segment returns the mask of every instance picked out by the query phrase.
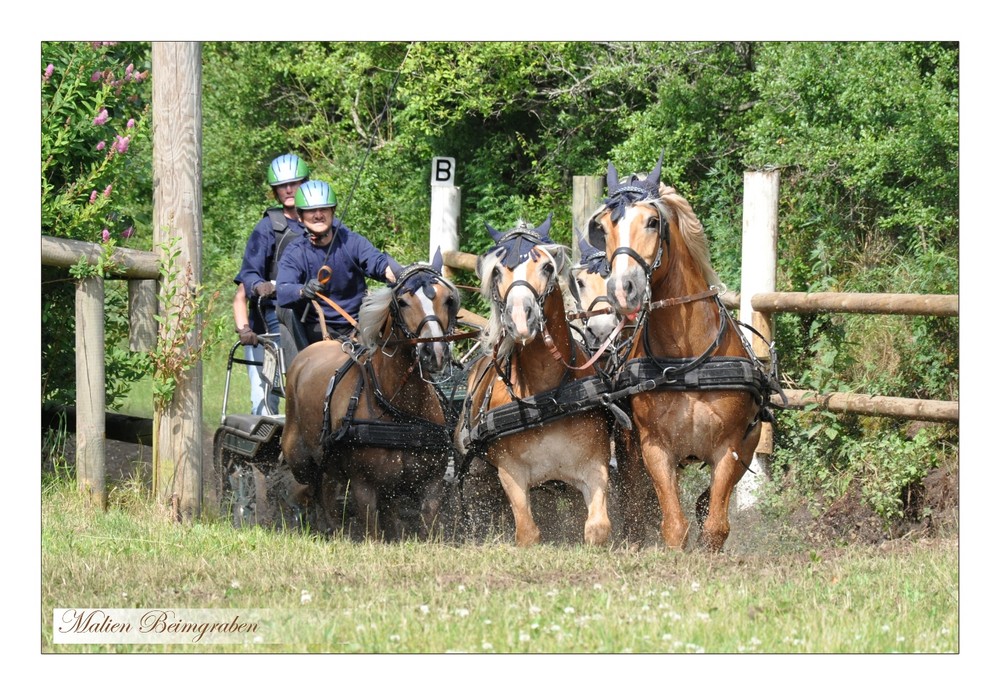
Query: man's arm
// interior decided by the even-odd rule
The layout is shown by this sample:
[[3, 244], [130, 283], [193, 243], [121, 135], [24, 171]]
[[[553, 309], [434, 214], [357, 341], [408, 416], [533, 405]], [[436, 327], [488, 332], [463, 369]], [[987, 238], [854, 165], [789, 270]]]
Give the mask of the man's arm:
[[263, 283], [271, 284], [266, 276], [268, 260], [274, 252], [274, 236], [270, 229], [264, 226], [269, 222], [265, 219], [258, 223], [251, 234], [246, 246], [239, 275], [245, 285], [248, 296], [255, 294], [266, 296], [273, 294], [273, 286], [269, 287]]

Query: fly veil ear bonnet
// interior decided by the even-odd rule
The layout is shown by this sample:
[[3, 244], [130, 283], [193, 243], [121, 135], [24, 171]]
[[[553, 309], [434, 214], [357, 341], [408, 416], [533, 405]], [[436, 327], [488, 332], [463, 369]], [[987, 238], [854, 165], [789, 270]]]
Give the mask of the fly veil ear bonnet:
[[486, 228], [495, 242], [494, 246], [488, 251], [486, 255], [497, 253], [501, 263], [508, 269], [512, 269], [521, 264], [530, 257], [537, 257], [536, 247], [540, 245], [550, 245], [556, 243], [548, 236], [552, 218], [551, 212], [544, 222], [536, 228], [531, 229], [525, 221], [520, 221], [517, 227], [504, 233], [499, 232], [486, 223]]
[[615, 166], [609, 160], [607, 172], [607, 180], [608, 196], [601, 207], [591, 216], [587, 226], [588, 243], [600, 251], [605, 251], [604, 230], [596, 221], [606, 210], [610, 212], [612, 221], [617, 222], [624, 214], [626, 208], [633, 203], [645, 200], [658, 200], [661, 171], [665, 153], [661, 151], [661, 155], [654, 169], [643, 180], [636, 174], [631, 174], [621, 182]]

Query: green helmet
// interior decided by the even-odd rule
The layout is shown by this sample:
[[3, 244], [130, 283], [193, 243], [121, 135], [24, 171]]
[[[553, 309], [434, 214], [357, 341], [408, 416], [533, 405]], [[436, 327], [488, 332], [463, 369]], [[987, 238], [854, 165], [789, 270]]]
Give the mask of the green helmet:
[[267, 177], [269, 185], [273, 187], [282, 184], [305, 180], [309, 174], [308, 168], [304, 161], [295, 155], [291, 154], [284, 154], [274, 159], [268, 168]]
[[301, 185], [295, 195], [295, 204], [297, 208], [306, 210], [318, 208], [333, 207], [337, 207], [337, 198], [329, 184], [323, 181], [317, 180], [310, 180]]

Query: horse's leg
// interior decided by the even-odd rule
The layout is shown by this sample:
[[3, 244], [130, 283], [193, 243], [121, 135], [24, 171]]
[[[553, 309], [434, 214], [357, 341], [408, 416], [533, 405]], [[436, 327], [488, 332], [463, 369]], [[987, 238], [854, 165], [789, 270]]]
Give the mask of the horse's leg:
[[382, 535], [378, 513], [378, 498], [377, 493], [373, 487], [367, 483], [356, 478], [352, 478], [350, 482], [350, 494], [354, 508], [368, 540], [382, 540]]
[[681, 508], [677, 465], [671, 454], [656, 442], [642, 441], [642, 454], [645, 466], [652, 480], [662, 513], [661, 534], [667, 546], [674, 549], [683, 550], [686, 544], [690, 525]]
[[441, 520], [441, 512], [444, 495], [444, 479], [436, 476], [424, 487], [421, 498], [420, 517], [421, 525], [417, 536], [422, 540], [427, 540]]
[[499, 478], [510, 502], [515, 520], [515, 538], [517, 545], [524, 547], [535, 544], [540, 540], [541, 534], [531, 514], [528, 492], [530, 484], [523, 466], [516, 469], [520, 475], [516, 476], [505, 466], [499, 466], [498, 470]]
[[621, 494], [624, 535], [627, 542], [639, 545], [643, 543], [645, 535], [644, 503], [649, 482], [643, 468], [637, 438], [633, 432], [628, 431], [620, 433], [616, 441], [616, 455]]
[[605, 545], [610, 538], [611, 524], [608, 514], [607, 506], [608, 472], [605, 464], [597, 457], [596, 465], [592, 465], [586, 469], [586, 475], [581, 477], [576, 486], [582, 492], [588, 511], [588, 515], [584, 529], [584, 539], [586, 543], [593, 545]]
[[[730, 532], [729, 515], [729, 508], [732, 491], [742, 477], [752, 460], [757, 438], [752, 437], [742, 441], [738, 447], [726, 446], [720, 454], [716, 452], [716, 460], [713, 466], [710, 487], [708, 491], [707, 512], [699, 511], [699, 518], [704, 514], [704, 519], [697, 543], [699, 548], [714, 552], [720, 552]], [[698, 505], [704, 509], [704, 492], [698, 501]]]

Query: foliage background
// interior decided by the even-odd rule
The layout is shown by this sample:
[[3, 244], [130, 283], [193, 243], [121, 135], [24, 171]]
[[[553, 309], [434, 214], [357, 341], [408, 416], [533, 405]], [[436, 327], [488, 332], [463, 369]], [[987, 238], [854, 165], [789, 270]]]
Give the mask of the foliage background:
[[[679, 43], [529, 42], [316, 43], [207, 42], [203, 46], [204, 282], [229, 294], [248, 232], [271, 200], [263, 175], [269, 159], [289, 150], [306, 158], [317, 177], [333, 181], [346, 222], [403, 262], [426, 259], [431, 156], [456, 156], [463, 203], [460, 236], [463, 250], [477, 254], [488, 245], [483, 223], [509, 229], [520, 216], [536, 223], [553, 211], [555, 239], [570, 243], [572, 176], [603, 174], [610, 159], [620, 171], [648, 171], [665, 151], [664, 178], [689, 198], [708, 231], [716, 269], [729, 288], [739, 290], [742, 181], [745, 169], [776, 166], [781, 172], [778, 290], [958, 293], [958, 44], [933, 42], [683, 42]], [[149, 69], [149, 44], [42, 44], [42, 233], [98, 241], [104, 228], [112, 230], [111, 243], [151, 248], [151, 153], [147, 137], [149, 81], [128, 82], [122, 95], [89, 78], [97, 69], [117, 75]], [[792, 387], [948, 400], [958, 399], [958, 319], [864, 317], [819, 315], [779, 315], [776, 334], [783, 373]], [[901, 515], [907, 490], [929, 470], [957, 458], [957, 427], [919, 425], [890, 419], [832, 415], [815, 411], [782, 413], [777, 434], [775, 505], [786, 492], [812, 495], [818, 502], [842, 494], [853, 481], [885, 518]], [[72, 400], [72, 348], [64, 339], [71, 320], [60, 307], [73, 292], [65, 275], [44, 271], [42, 400]], [[112, 407], [144, 366], [121, 347], [123, 326], [108, 337], [108, 374]], [[136, 121], [135, 139], [128, 151], [105, 162], [94, 143], [125, 131], [102, 133], [92, 122], [105, 107], [112, 116], [105, 128], [120, 128], [127, 115]], [[232, 339], [225, 303], [212, 322], [220, 347]], [[88, 194], [110, 184], [113, 193], [95, 210]], [[136, 233], [125, 240], [119, 233], [129, 225]], [[59, 158], [47, 157], [62, 142]]]

